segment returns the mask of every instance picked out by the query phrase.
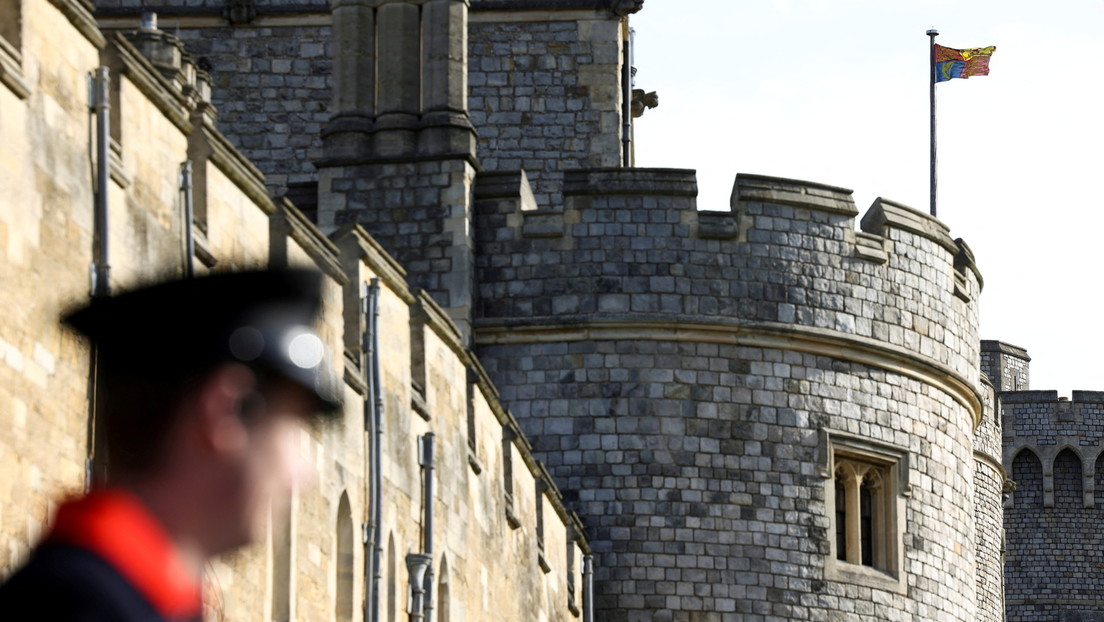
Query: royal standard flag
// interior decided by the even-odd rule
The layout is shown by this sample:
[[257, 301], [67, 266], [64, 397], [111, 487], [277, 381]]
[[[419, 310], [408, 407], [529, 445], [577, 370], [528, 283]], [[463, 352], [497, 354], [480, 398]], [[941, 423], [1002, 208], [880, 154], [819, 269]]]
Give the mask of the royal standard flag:
[[983, 48], [955, 49], [935, 44], [935, 82], [941, 82], [956, 78], [967, 78], [971, 76], [983, 76], [989, 74], [989, 60], [996, 49], [995, 45]]

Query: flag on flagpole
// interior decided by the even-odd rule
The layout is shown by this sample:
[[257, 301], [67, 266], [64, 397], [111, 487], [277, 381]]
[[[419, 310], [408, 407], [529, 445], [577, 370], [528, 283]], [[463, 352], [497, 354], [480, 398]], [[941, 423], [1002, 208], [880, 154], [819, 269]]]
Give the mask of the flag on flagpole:
[[973, 76], [983, 76], [989, 74], [989, 60], [997, 47], [993, 46], [982, 48], [954, 49], [935, 44], [935, 82], [941, 82], [956, 78], [967, 78]]

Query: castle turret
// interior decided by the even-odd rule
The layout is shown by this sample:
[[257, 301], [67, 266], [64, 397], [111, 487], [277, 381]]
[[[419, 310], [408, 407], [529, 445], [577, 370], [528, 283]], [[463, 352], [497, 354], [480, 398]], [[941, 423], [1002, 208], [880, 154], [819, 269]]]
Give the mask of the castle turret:
[[977, 297], [982, 282], [967, 248], [931, 216], [878, 199], [854, 231], [856, 210], [848, 190], [804, 182], [741, 174], [728, 212], [697, 211], [694, 172], [668, 169], [597, 169], [565, 172], [563, 212], [534, 209], [524, 176], [481, 175], [477, 199], [477, 352], [566, 496], [585, 518], [598, 557], [596, 606], [614, 619], [682, 619], [689, 614], [814, 620], [843, 610], [860, 619], [999, 620], [1000, 603], [979, 602], [977, 566], [999, 567], [998, 545], [976, 544], [977, 512], [997, 513], [984, 520], [999, 523], [999, 496], [975, 507], [978, 464], [972, 435], [984, 419], [978, 372]]
[[1004, 342], [992, 340], [981, 340], [981, 371], [988, 376], [997, 393], [1009, 391], [1026, 391], [1030, 389], [1030, 382], [1029, 365], [1031, 360], [1025, 349]]

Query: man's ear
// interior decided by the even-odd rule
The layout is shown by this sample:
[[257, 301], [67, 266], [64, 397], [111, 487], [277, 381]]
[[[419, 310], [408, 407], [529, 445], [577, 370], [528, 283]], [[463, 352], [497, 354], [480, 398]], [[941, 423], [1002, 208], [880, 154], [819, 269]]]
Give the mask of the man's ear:
[[242, 416], [243, 410], [255, 408], [250, 401], [256, 399], [256, 377], [247, 367], [236, 364], [229, 364], [218, 368], [201, 385], [197, 403], [199, 431], [205, 447], [219, 453], [236, 453], [248, 445], [248, 436]]

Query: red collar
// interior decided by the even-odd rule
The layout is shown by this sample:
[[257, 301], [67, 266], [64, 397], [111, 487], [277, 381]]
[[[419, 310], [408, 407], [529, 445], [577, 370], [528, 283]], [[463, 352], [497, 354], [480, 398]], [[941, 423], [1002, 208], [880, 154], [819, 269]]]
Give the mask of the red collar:
[[175, 546], [162, 526], [133, 495], [119, 490], [107, 490], [93, 493], [87, 497], [65, 503], [59, 508], [54, 526], [48, 541], [80, 546], [100, 556], [118, 571], [167, 619], [198, 618], [202, 608], [201, 590], [198, 578], [188, 570]]

